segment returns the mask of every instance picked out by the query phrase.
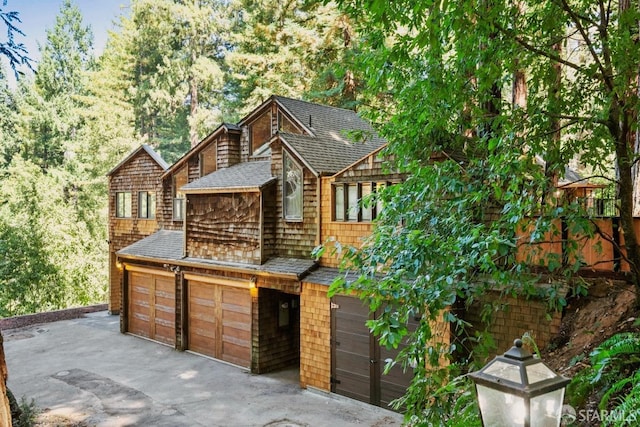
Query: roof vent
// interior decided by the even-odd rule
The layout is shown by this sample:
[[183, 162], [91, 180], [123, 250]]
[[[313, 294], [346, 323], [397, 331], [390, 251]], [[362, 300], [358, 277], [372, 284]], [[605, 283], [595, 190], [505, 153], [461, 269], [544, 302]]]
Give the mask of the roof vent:
[[314, 127], [312, 125], [312, 117], [313, 116], [309, 115], [309, 126], [310, 128]]

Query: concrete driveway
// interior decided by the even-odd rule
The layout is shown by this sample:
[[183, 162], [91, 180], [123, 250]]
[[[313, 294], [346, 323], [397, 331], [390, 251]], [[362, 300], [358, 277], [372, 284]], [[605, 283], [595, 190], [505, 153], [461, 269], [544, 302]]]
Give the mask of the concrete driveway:
[[5, 350], [9, 373], [9, 387], [17, 398], [35, 399], [36, 404], [50, 414], [64, 417], [93, 426], [107, 427], [116, 426], [279, 426], [284, 427], [307, 426], [400, 426], [402, 418], [396, 413], [335, 395], [299, 388], [296, 370], [258, 376], [240, 368], [194, 354], [179, 352], [165, 346], [139, 338], [119, 333], [119, 318], [100, 311], [80, 319], [68, 320], [3, 331]]

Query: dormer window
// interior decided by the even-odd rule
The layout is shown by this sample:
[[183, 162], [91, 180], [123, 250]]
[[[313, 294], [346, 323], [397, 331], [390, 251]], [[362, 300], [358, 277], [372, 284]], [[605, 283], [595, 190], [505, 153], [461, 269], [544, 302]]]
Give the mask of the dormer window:
[[249, 125], [249, 135], [251, 147], [251, 154], [257, 154], [264, 151], [260, 149], [271, 139], [272, 133], [272, 125], [271, 112], [269, 111], [262, 115]]
[[217, 143], [212, 143], [206, 148], [201, 151], [199, 155], [200, 165], [200, 177], [203, 177], [217, 170]]
[[286, 153], [283, 154], [283, 197], [284, 215], [286, 220], [302, 220], [303, 189], [303, 172], [301, 167]]
[[283, 113], [279, 111], [278, 114], [278, 131], [287, 133], [296, 134], [301, 134], [301, 132]]

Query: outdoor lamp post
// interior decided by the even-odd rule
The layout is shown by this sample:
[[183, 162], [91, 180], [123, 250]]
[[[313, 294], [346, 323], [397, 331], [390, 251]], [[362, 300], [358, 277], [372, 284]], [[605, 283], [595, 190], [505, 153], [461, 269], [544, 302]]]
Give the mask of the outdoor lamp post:
[[538, 358], [534, 358], [529, 352], [522, 348], [522, 340], [516, 339], [512, 348], [503, 355], [495, 358], [480, 370], [469, 374], [476, 386], [483, 427], [504, 427], [511, 426], [534, 427], [559, 427], [565, 387], [570, 380], [556, 374]]

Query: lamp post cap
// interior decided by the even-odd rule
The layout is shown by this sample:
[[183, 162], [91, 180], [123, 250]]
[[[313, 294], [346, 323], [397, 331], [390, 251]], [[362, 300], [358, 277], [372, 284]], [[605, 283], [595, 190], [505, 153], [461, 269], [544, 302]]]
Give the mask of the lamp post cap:
[[514, 346], [505, 353], [504, 352], [504, 356], [512, 359], [521, 360], [525, 360], [529, 359], [533, 357], [533, 355], [523, 348], [523, 341], [520, 339], [515, 339], [514, 342]]

